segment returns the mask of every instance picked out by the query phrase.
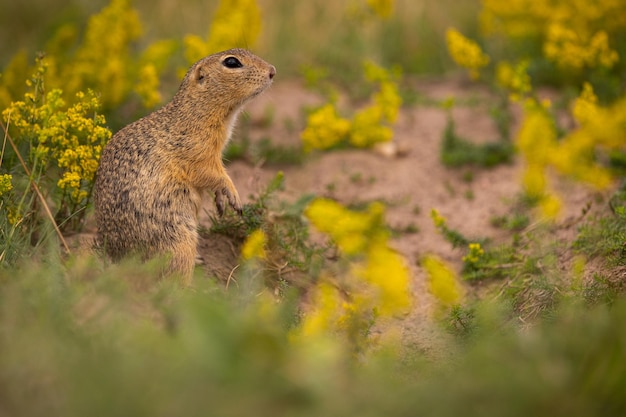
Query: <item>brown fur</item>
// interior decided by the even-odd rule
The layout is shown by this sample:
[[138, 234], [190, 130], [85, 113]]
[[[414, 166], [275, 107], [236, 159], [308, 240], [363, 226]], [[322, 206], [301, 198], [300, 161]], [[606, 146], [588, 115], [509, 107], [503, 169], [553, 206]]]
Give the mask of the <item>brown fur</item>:
[[[204, 189], [215, 192], [215, 200], [219, 213], [223, 212], [227, 203], [240, 213], [242, 206], [237, 191], [222, 162], [222, 152], [229, 139], [236, 118], [245, 103], [262, 92], [271, 84], [276, 68], [246, 50], [232, 49], [203, 58], [189, 69], [173, 99], [163, 107], [117, 132], [103, 150], [94, 190], [95, 215], [98, 228], [97, 243], [115, 262], [128, 254], [136, 254], [145, 259], [158, 255], [171, 255], [168, 272], [181, 276], [185, 285], [190, 283], [196, 256], [198, 214]], [[227, 57], [236, 57], [243, 67], [229, 69], [225, 64]]]

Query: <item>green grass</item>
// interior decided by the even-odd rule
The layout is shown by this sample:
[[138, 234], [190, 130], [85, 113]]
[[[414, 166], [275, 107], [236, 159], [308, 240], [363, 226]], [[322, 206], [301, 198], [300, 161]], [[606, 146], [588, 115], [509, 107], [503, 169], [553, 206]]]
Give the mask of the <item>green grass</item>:
[[475, 144], [463, 138], [457, 134], [452, 116], [448, 114], [448, 119], [445, 130], [444, 129], [440, 156], [443, 164], [449, 167], [456, 168], [467, 165], [471, 165], [488, 168], [496, 166], [500, 164], [511, 162], [515, 151], [514, 145], [506, 139], [495, 142], [480, 144]]
[[578, 251], [592, 257], [595, 256], [602, 256], [608, 258], [610, 263], [614, 265], [626, 265], [626, 186], [623, 186], [621, 190], [614, 195], [609, 202], [610, 210], [610, 215], [597, 216], [591, 221], [586, 222], [582, 226], [577, 240], [574, 245]]
[[94, 264], [77, 259], [68, 269], [52, 264], [33, 264], [21, 267], [19, 275], [3, 269], [0, 275], [0, 413], [13, 416], [173, 415], [342, 416], [458, 415], [539, 416], [593, 416], [622, 415], [626, 410], [626, 358], [622, 352], [626, 341], [626, 304], [621, 297], [609, 308], [603, 303], [590, 308], [573, 301], [559, 306], [549, 318], [522, 332], [508, 320], [508, 307], [479, 304], [472, 310], [456, 312], [456, 322], [465, 328], [466, 336], [451, 339], [442, 331], [432, 336], [448, 344], [435, 358], [407, 345], [402, 351], [385, 350], [357, 362], [334, 340], [301, 345], [290, 342], [289, 331], [297, 322], [297, 303], [289, 302], [275, 303], [275, 314], [267, 314], [255, 292], [218, 288], [209, 281], [198, 282], [194, 290], [183, 290], [167, 282], [149, 282], [150, 267], [128, 264], [102, 271]]

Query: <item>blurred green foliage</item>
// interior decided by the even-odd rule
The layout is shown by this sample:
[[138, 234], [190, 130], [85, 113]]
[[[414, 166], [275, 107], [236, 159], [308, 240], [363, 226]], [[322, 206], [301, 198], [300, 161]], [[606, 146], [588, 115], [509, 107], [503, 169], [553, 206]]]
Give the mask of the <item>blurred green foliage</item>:
[[293, 303], [276, 303], [252, 291], [219, 289], [209, 281], [198, 282], [195, 290], [182, 290], [167, 282], [151, 283], [149, 266], [122, 265], [103, 272], [87, 261], [78, 259], [66, 270], [46, 264], [23, 266], [18, 277], [13, 271], [0, 270], [0, 414], [13, 416], [170, 415], [346, 416], [455, 415], [542, 416], [617, 416], [626, 413], [626, 326], [626, 303], [621, 299], [609, 307], [603, 304], [588, 309], [575, 300], [561, 306], [550, 319], [522, 331], [502, 318], [508, 316], [505, 307], [483, 304], [472, 312], [471, 336], [451, 340], [442, 333], [430, 337], [447, 340], [448, 350], [438, 352], [437, 361], [410, 347], [402, 351], [383, 349], [357, 361], [337, 341], [312, 339], [306, 344], [290, 342], [290, 332], [297, 314]]

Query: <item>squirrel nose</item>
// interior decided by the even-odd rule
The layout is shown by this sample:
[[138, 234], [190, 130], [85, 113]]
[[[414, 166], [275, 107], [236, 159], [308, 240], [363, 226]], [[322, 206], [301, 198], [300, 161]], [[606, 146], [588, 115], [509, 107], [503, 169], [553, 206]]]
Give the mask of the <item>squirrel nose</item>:
[[269, 74], [269, 78], [272, 80], [276, 73], [276, 68], [272, 65], [270, 65]]

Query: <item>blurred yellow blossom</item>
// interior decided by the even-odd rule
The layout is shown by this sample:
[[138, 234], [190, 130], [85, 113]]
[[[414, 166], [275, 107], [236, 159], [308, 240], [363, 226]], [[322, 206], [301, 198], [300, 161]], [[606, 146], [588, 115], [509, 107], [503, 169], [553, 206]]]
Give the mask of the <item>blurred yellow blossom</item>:
[[[45, 82], [48, 89], [61, 88], [65, 101], [72, 102], [76, 94], [81, 91], [93, 90], [98, 92], [102, 108], [105, 112], [115, 108], [131, 97], [133, 92], [138, 94], [146, 106], [151, 107], [160, 102], [159, 89], [159, 75], [163, 70], [167, 61], [177, 48], [177, 42], [172, 40], [154, 42], [138, 55], [136, 45], [142, 33], [142, 26], [137, 12], [132, 6], [130, 0], [110, 0], [109, 4], [97, 13], [90, 17], [83, 32], [75, 24], [67, 23], [60, 26], [45, 45]], [[22, 78], [24, 74], [41, 68], [41, 64], [37, 62], [34, 68], [29, 68], [28, 62], [23, 63], [22, 54], [18, 54], [11, 63], [9, 76], [0, 78], [0, 103], [7, 107], [9, 102], [18, 100], [24, 94]]]
[[206, 40], [196, 35], [188, 35], [184, 37], [185, 57], [189, 65], [210, 54], [235, 47], [249, 47], [253, 46], [260, 33], [262, 24], [261, 13], [256, 0], [221, 0], [210, 25]]
[[583, 88], [579, 97], [575, 99], [572, 108], [572, 114], [579, 124], [584, 124], [588, 122], [591, 122], [598, 117], [598, 99], [594, 92], [591, 84], [585, 81]]
[[436, 209], [432, 209], [430, 214], [434, 224], [436, 228], [440, 228], [446, 225], [446, 220]]
[[159, 85], [159, 79], [156, 67], [152, 64], [146, 64], [139, 69], [139, 82], [135, 85], [134, 90], [142, 99], [144, 107], [151, 108], [159, 104], [162, 100], [158, 89]]
[[400, 107], [402, 103], [397, 84], [391, 81], [385, 81], [380, 84], [380, 88], [378, 92], [374, 93], [373, 100], [375, 104], [381, 111], [380, 119], [385, 122], [392, 124], [396, 122]]
[[347, 144], [357, 147], [370, 147], [375, 144], [392, 140], [393, 136], [392, 126], [396, 121], [402, 101], [395, 79], [399, 76], [398, 70], [388, 70], [377, 65], [370, 61], [364, 61], [364, 76], [370, 81], [379, 83], [379, 89], [371, 97], [370, 104], [357, 111], [351, 121], [337, 116], [337, 110], [332, 102], [326, 104], [309, 115], [306, 128], [300, 135], [306, 152], [315, 149], [323, 150]]
[[583, 68], [603, 67], [612, 68], [620, 57], [611, 42], [613, 37], [624, 33], [626, 26], [626, 2], [615, 0], [599, 0], [591, 2], [584, 0], [512, 0], [505, 2], [498, 0], [483, 0], [480, 21], [483, 32], [488, 35], [503, 35], [514, 40], [524, 39], [539, 40], [542, 46], [544, 56], [564, 69], [577, 71]]
[[577, 128], [567, 133], [560, 141], [558, 151], [552, 154], [551, 162], [560, 172], [602, 188], [606, 187], [612, 183], [611, 173], [596, 161], [596, 156], [599, 151], [606, 150], [626, 150], [626, 107], [626, 99], [622, 98], [608, 107], [601, 107], [590, 83], [584, 83], [580, 96], [572, 104], [572, 114], [579, 124]]
[[619, 57], [616, 51], [610, 48], [608, 35], [605, 31], [601, 30], [590, 36], [586, 37], [583, 32], [578, 31], [572, 28], [565, 22], [552, 23], [548, 28], [546, 39], [543, 48], [545, 56], [559, 65], [567, 68], [578, 69], [600, 65], [610, 68], [618, 61]]
[[525, 97], [530, 93], [532, 89], [530, 77], [527, 72], [529, 61], [523, 60], [513, 66], [506, 61], [499, 62], [496, 67], [496, 81], [499, 86], [511, 92], [509, 98], [513, 101], [518, 101]]
[[305, 215], [318, 230], [329, 235], [349, 261], [349, 266], [346, 274], [338, 274], [336, 278], [325, 276], [317, 286], [312, 301], [304, 315], [301, 330], [306, 333], [341, 333], [353, 342], [356, 349], [363, 347], [367, 340], [368, 330], [375, 318], [392, 316], [406, 312], [411, 303], [409, 288], [409, 273], [405, 260], [388, 245], [389, 233], [384, 224], [384, 205], [377, 203], [371, 204], [365, 212], [352, 211], [333, 201], [325, 199], [315, 199], [306, 210]]
[[462, 296], [462, 290], [455, 273], [443, 260], [434, 255], [427, 255], [422, 259], [421, 264], [426, 271], [428, 278], [429, 291], [438, 301], [442, 305], [446, 307], [453, 306], [460, 303]]
[[353, 255], [364, 252], [368, 244], [375, 240], [381, 240], [386, 241], [388, 234], [383, 225], [384, 206], [379, 203], [371, 203], [366, 212], [358, 212], [349, 210], [333, 200], [318, 198], [307, 207], [305, 214], [316, 228], [322, 232], [327, 233], [344, 253], [348, 255]]
[[259, 259], [264, 259], [266, 256], [265, 249], [267, 242], [267, 236], [261, 229], [257, 229], [250, 234], [246, 239], [243, 245], [241, 252], [242, 257], [244, 260]]
[[376, 306], [377, 312], [383, 316], [389, 316], [407, 311], [411, 304], [410, 295], [408, 291], [409, 276], [409, 272], [404, 260], [398, 253], [387, 246], [387, 244], [377, 243], [371, 246], [366, 254], [367, 260], [361, 276], [375, 289], [374, 300], [376, 300]]
[[390, 17], [393, 12], [394, 6], [394, 0], [366, 0], [368, 5], [373, 12], [378, 16], [382, 18], [386, 18]]
[[138, 14], [132, 7], [129, 0], [112, 0], [109, 4], [98, 13], [89, 19], [83, 40], [70, 62], [57, 70], [60, 79], [52, 83], [61, 86], [68, 95], [72, 95], [89, 88], [97, 91], [101, 94], [103, 105], [108, 108], [119, 105], [133, 87], [129, 71], [132, 66], [131, 51], [131, 43], [140, 37], [142, 30]]
[[470, 76], [473, 80], [479, 78], [479, 70], [488, 65], [490, 60], [477, 43], [467, 38], [454, 28], [449, 28], [446, 32], [446, 39], [448, 51], [454, 62], [460, 66], [469, 70]]
[[354, 146], [363, 148], [372, 146], [377, 143], [387, 142], [392, 140], [393, 132], [391, 128], [380, 123], [383, 119], [383, 109], [376, 105], [361, 110], [356, 113], [353, 118], [349, 136], [349, 143]]
[[350, 305], [346, 303], [341, 297], [339, 291], [329, 283], [322, 281], [315, 288], [312, 297], [312, 305], [316, 307], [308, 310], [299, 330], [305, 336], [317, 336], [325, 334], [329, 331], [336, 330], [340, 321], [341, 317], [345, 315], [345, 310], [350, 310]]
[[558, 138], [554, 119], [543, 105], [532, 99], [528, 100], [524, 108], [524, 117], [517, 138], [517, 146], [526, 163], [523, 182], [526, 193], [534, 198], [538, 199], [539, 206], [545, 218], [555, 218], [561, 206], [560, 199], [548, 191], [548, 184], [546, 173], [547, 167], [555, 167], [560, 173], [602, 188], [609, 186], [613, 179], [609, 170], [601, 165], [597, 159], [598, 153], [609, 150], [626, 150], [626, 99], [622, 99], [607, 107], [600, 106], [591, 84], [585, 83], [579, 96], [572, 104], [572, 114], [579, 126]]
[[310, 151], [314, 149], [324, 150], [336, 146], [344, 140], [350, 130], [350, 121], [346, 119], [339, 117], [335, 107], [332, 103], [328, 103], [310, 114], [307, 119], [307, 125], [301, 136], [305, 151]]
[[545, 219], [553, 220], [557, 218], [560, 213], [562, 205], [561, 199], [557, 196], [553, 194], [549, 194], [540, 200], [539, 204], [539, 208], [542, 215]]
[[549, 162], [550, 156], [554, 150], [558, 146], [556, 126], [554, 120], [545, 108], [534, 100], [528, 100], [524, 106], [524, 116], [521, 127], [517, 136], [517, 147], [526, 160], [538, 165], [543, 166]]

